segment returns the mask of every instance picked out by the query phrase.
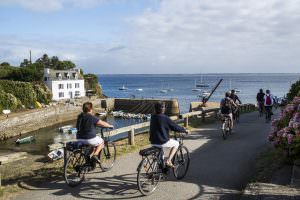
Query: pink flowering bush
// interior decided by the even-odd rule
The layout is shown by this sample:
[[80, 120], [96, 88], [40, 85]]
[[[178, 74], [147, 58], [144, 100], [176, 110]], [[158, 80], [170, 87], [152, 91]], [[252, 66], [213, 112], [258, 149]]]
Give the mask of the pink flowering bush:
[[271, 141], [276, 148], [279, 148], [285, 151], [287, 151], [291, 154], [296, 155], [300, 154], [300, 97], [295, 97], [290, 104], [289, 104], [283, 109], [278, 118], [273, 120], [271, 124], [272, 126], [271, 132], [269, 135], [269, 141]]

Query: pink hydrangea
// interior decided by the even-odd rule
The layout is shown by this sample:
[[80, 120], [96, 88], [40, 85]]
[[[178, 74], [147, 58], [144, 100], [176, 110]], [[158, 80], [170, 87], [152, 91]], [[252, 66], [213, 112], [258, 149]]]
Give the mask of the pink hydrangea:
[[296, 104], [300, 104], [300, 97], [294, 97], [293, 101], [292, 102]]
[[287, 137], [288, 144], [291, 144], [293, 140], [293, 136], [294, 137], [292, 134], [288, 134]]
[[299, 129], [300, 127], [300, 122], [294, 122], [293, 125], [294, 130], [295, 129]]

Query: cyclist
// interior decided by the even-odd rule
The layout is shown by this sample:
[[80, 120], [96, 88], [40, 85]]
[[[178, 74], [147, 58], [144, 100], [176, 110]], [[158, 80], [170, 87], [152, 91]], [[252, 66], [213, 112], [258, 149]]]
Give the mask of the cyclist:
[[262, 115], [264, 107], [264, 101], [265, 93], [264, 93], [262, 88], [261, 90], [260, 88], [259, 93], [258, 92], [256, 98], [259, 110], [259, 111]]
[[96, 135], [96, 126], [100, 126], [106, 128], [113, 128], [113, 126], [106, 122], [101, 120], [94, 116], [93, 111], [93, 104], [90, 102], [85, 102], [82, 108], [83, 112], [78, 116], [77, 120], [76, 127], [78, 131], [76, 137], [80, 142], [81, 140], [84, 144], [88, 144], [95, 147], [93, 152], [92, 152], [90, 156], [93, 161], [99, 162], [98, 156], [101, 150], [104, 146], [104, 142], [102, 138]]
[[231, 91], [230, 97], [236, 105], [235, 109], [231, 110], [234, 112], [232, 112], [233, 116], [233, 119], [236, 119], [236, 117], [239, 111], [239, 107], [238, 105], [242, 104], [241, 100], [239, 98], [236, 94], [236, 92], [233, 88]]
[[231, 129], [233, 129], [233, 117], [232, 113], [233, 111], [237, 106], [234, 101], [230, 98], [231, 94], [230, 92], [226, 92], [225, 94], [225, 98], [222, 99], [220, 103], [220, 108], [222, 116], [223, 115], [228, 115], [230, 117], [231, 121]]
[[272, 112], [272, 108], [274, 104], [274, 98], [270, 91], [271, 90], [266, 90], [266, 94], [264, 100], [264, 106], [266, 113], [266, 122], [271, 119]]
[[166, 165], [170, 167], [174, 168], [174, 166], [172, 162], [172, 158], [173, 158], [179, 146], [179, 142], [173, 139], [170, 139], [169, 132], [170, 131], [186, 133], [188, 133], [187, 130], [173, 122], [168, 116], [164, 114], [165, 110], [165, 103], [163, 102], [157, 102], [155, 105], [155, 112], [156, 113], [151, 116], [150, 127], [150, 137], [149, 139], [152, 145], [157, 147], [164, 148], [171, 148], [170, 151], [168, 159], [166, 161]]

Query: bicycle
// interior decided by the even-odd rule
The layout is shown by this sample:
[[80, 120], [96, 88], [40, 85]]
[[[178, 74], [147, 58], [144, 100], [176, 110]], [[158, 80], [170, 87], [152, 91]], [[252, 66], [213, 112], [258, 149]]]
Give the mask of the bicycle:
[[233, 114], [233, 118], [237, 124], [238, 122], [239, 124], [240, 114], [240, 109], [239, 104], [234, 111]]
[[[137, 182], [138, 188], [141, 193], [146, 196], [152, 194], [156, 189], [160, 180], [165, 179], [168, 176], [170, 168], [165, 164], [164, 159], [164, 153], [162, 148], [156, 147], [151, 147], [146, 149], [141, 150], [139, 153], [142, 157], [142, 159], [138, 166], [137, 171], [138, 171], [137, 176]], [[173, 174], [178, 180], [184, 178], [188, 170], [190, 162], [190, 155], [188, 149], [183, 144], [183, 136], [180, 134], [178, 138], [176, 132], [174, 138], [179, 141], [179, 146], [177, 151], [172, 161], [175, 167], [176, 168], [172, 168]]]
[[262, 102], [258, 102], [258, 105], [259, 117], [262, 117], [264, 113], [264, 103]]
[[224, 140], [226, 140], [228, 136], [228, 135], [232, 133], [231, 124], [231, 119], [230, 115], [223, 114], [222, 122], [222, 126], [221, 128], [222, 132], [222, 136]]
[[272, 106], [265, 106], [266, 114], [266, 123], [270, 122], [271, 120], [272, 110]]
[[[94, 149], [94, 146], [88, 145], [80, 141], [73, 142], [67, 142], [65, 150], [69, 151], [69, 156], [65, 159], [64, 168], [64, 177], [65, 181], [69, 186], [74, 187], [80, 184], [85, 178], [85, 174], [92, 171], [96, 169], [97, 165], [96, 161], [90, 159], [90, 156]], [[109, 129], [101, 127], [101, 136], [104, 140], [104, 148], [99, 152], [98, 158], [100, 161], [99, 165], [102, 171], [106, 171], [110, 170], [113, 166], [115, 162], [116, 158], [116, 147], [114, 142], [110, 141], [109, 134], [108, 137], [104, 137], [103, 129]]]

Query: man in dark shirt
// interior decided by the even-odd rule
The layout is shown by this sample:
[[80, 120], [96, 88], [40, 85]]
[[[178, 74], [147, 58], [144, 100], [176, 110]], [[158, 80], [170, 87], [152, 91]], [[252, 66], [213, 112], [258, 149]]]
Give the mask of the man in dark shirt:
[[169, 156], [166, 162], [167, 165], [171, 167], [175, 167], [172, 163], [172, 159], [174, 156], [178, 148], [179, 144], [179, 142], [173, 139], [170, 139], [169, 132], [170, 131], [180, 132], [184, 133], [188, 133], [183, 127], [179, 126], [174, 122], [166, 115], [164, 114], [165, 110], [165, 103], [163, 102], [159, 102], [155, 104], [155, 114], [151, 116], [150, 127], [150, 137], [149, 139], [152, 145], [155, 146], [163, 148], [171, 148]]
[[91, 102], [85, 102], [83, 105], [83, 112], [78, 116], [77, 120], [76, 127], [78, 131], [77, 135], [77, 139], [85, 143], [90, 145], [95, 146], [94, 150], [91, 155], [96, 161], [98, 161], [98, 157], [97, 157], [101, 150], [104, 146], [104, 142], [102, 138], [96, 135], [96, 126], [99, 126], [108, 128], [112, 128], [113, 126], [104, 121], [102, 121], [93, 115], [93, 106]]
[[263, 113], [264, 111], [264, 103], [265, 93], [264, 93], [262, 88], [261, 90], [260, 88], [259, 93], [257, 93], [257, 97], [256, 97], [259, 110], [260, 113]]

